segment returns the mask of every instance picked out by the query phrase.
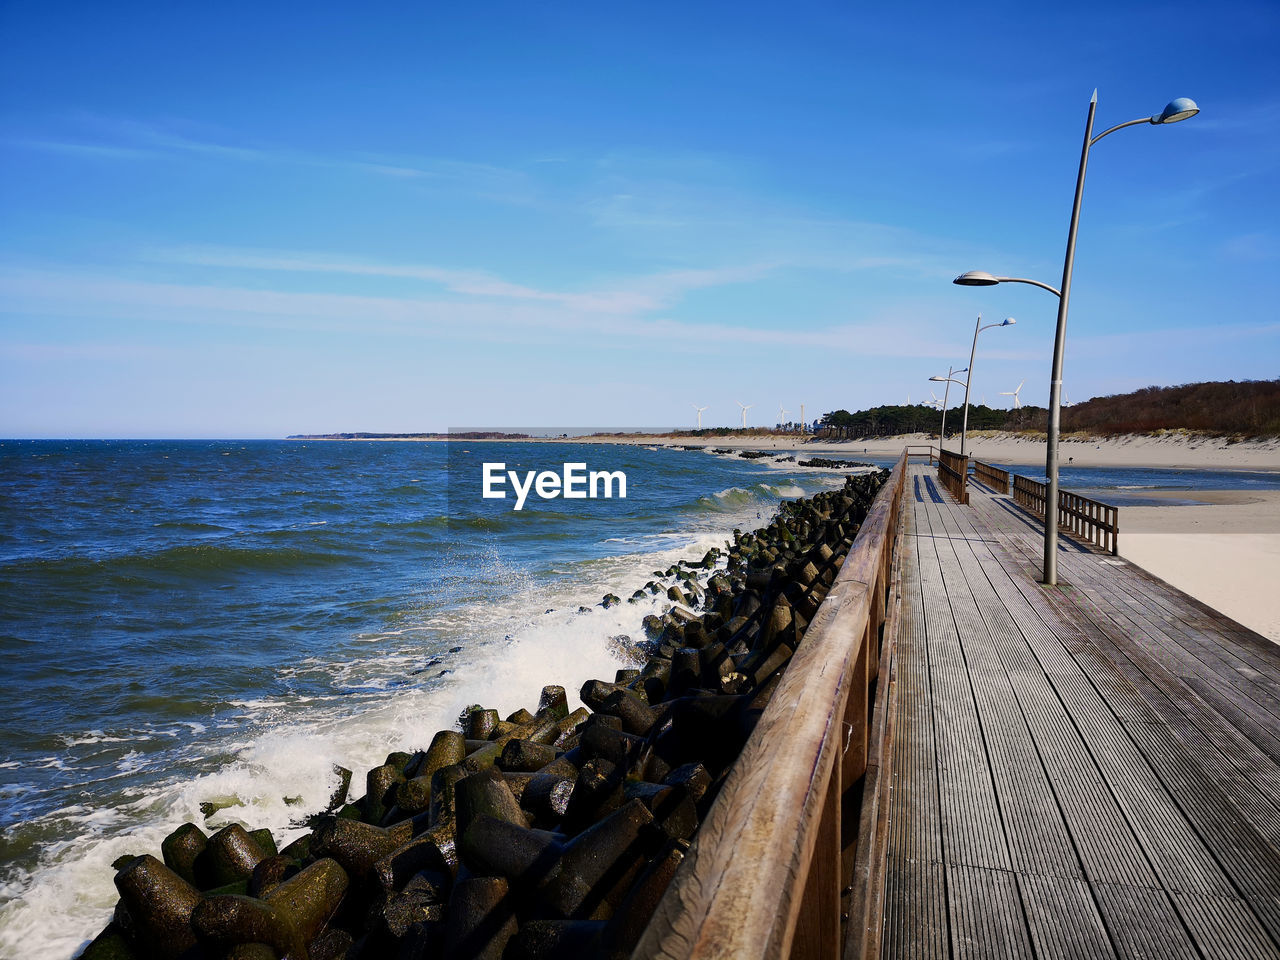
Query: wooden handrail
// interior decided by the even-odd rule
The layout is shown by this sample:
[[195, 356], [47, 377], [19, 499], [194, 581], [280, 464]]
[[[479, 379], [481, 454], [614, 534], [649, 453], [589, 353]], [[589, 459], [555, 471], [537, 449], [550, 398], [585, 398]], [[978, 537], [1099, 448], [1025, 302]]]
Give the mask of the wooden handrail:
[[[1058, 499], [1058, 523], [1060, 529], [1080, 539], [1093, 543], [1113, 555], [1118, 554], [1118, 507], [1060, 489]], [[1013, 479], [1013, 500], [1044, 521], [1046, 514], [1047, 484], [1016, 474]]]
[[936, 459], [935, 449], [932, 445], [920, 444], [907, 445], [904, 449], [904, 455], [909, 459], [913, 457], [922, 457], [927, 456], [930, 464], [934, 463]]
[[[881, 671], [882, 630], [897, 601], [890, 591], [896, 569], [893, 562], [908, 459], [905, 450], [871, 507], [833, 585], [826, 596], [634, 952], [632, 958], [838, 958], [841, 948], [841, 893], [876, 855], [874, 849], [855, 849], [855, 837], [841, 837], [844, 807], [858, 804], [869, 791], [882, 796], [887, 756], [871, 743], [873, 684]], [[857, 923], [875, 925], [879, 920], [866, 914], [880, 899], [863, 896]], [[877, 759], [875, 778], [867, 776], [869, 753]], [[884, 631], [883, 646], [891, 650], [891, 635]], [[884, 723], [876, 716], [876, 730], [883, 735]]]
[[981, 461], [971, 460], [975, 475], [996, 489], [1003, 494], [1008, 494], [1010, 490], [1010, 479], [1011, 475], [1009, 471]]
[[967, 486], [967, 468], [968, 458], [939, 447], [938, 454], [938, 479], [947, 488], [957, 503], [964, 504], [969, 502]]

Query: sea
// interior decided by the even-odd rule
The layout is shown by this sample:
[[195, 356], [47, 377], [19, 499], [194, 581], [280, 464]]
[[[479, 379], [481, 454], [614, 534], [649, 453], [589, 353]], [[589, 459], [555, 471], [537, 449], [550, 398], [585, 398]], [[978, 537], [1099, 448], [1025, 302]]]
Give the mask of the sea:
[[[786, 452], [762, 460], [654, 447], [565, 443], [216, 441], [4, 441], [0, 443], [0, 663], [5, 707], [0, 712], [0, 958], [68, 959], [109, 920], [116, 897], [111, 863], [122, 855], [156, 852], [164, 835], [187, 820], [211, 830], [234, 821], [271, 829], [280, 843], [302, 832], [305, 816], [324, 808], [335, 783], [334, 763], [355, 771], [354, 793], [363, 793], [363, 774], [393, 751], [423, 747], [473, 702], [508, 712], [535, 707], [543, 684], [562, 683], [573, 696], [588, 678], [613, 679], [627, 637], [642, 638], [641, 620], [661, 607], [657, 599], [600, 607], [606, 592], [626, 598], [679, 558], [692, 559], [771, 518], [781, 502], [842, 483], [833, 471], [801, 468]], [[500, 463], [524, 484], [528, 470], [559, 472], [566, 462], [627, 477], [626, 498], [597, 484], [595, 498], [540, 499], [533, 490], [519, 511], [510, 479], [503, 498], [483, 498], [482, 465]]]
[[[535, 706], [543, 684], [562, 683], [573, 695], [588, 678], [611, 679], [644, 616], [663, 607], [657, 598], [600, 606], [607, 592], [625, 599], [677, 559], [692, 559], [771, 519], [781, 502], [840, 485], [844, 473], [799, 465], [808, 456], [849, 457], [888, 467], [882, 458], [781, 449], [759, 460], [710, 451], [581, 443], [325, 441], [17, 441], [0, 441], [0, 801], [0, 959], [67, 960], [104, 926], [116, 901], [111, 863], [123, 855], [157, 852], [164, 835], [187, 820], [213, 830], [233, 821], [270, 829], [281, 844], [302, 832], [306, 816], [324, 807], [335, 785], [334, 763], [355, 771], [354, 793], [363, 793], [362, 775], [392, 751], [421, 748], [471, 703], [503, 712]], [[1124, 503], [1154, 489], [1280, 489], [1280, 474], [1235, 471], [1067, 469], [1062, 484]], [[529, 470], [555, 472], [570, 462], [626, 477], [626, 494], [566, 499], [530, 495], [519, 510], [510, 478], [484, 498], [483, 466], [524, 483]]]

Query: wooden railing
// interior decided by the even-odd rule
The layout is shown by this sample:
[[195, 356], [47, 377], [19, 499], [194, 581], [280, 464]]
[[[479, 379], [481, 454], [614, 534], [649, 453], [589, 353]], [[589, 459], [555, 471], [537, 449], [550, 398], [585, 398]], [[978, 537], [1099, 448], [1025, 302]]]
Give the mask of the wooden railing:
[[[1116, 556], [1118, 551], [1118, 508], [1059, 488], [1058, 499], [1058, 527], [1081, 540], [1089, 541]], [[1043, 520], [1046, 515], [1047, 484], [1016, 474], [1013, 485], [1013, 500]]]
[[968, 504], [967, 478], [968, 472], [967, 466], [968, 458], [951, 452], [939, 447], [938, 454], [938, 479], [947, 488], [957, 503]]
[[909, 459], [916, 457], [927, 457], [931, 465], [936, 459], [935, 448], [931, 445], [922, 444], [906, 445], [905, 454]]
[[982, 480], [1003, 494], [1009, 493], [1011, 472], [980, 461], [972, 460], [975, 476]]
[[[825, 958], [879, 956], [892, 730], [896, 693], [892, 665], [899, 610], [900, 513], [908, 458], [905, 451], [873, 504], [835, 580], [631, 957], [635, 960], [654, 958]], [[842, 935], [842, 911], [849, 915]]]

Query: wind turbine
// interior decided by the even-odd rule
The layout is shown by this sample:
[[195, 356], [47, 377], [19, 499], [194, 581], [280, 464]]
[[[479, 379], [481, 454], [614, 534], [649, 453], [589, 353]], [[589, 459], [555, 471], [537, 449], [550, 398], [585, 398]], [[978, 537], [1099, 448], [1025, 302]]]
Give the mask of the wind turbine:
[[931, 401], [924, 401], [925, 405], [933, 407], [935, 409], [941, 409], [943, 402], [937, 398], [935, 393], [931, 390]]
[[781, 427], [787, 423], [786, 417], [790, 413], [784, 409], [780, 403], [779, 410], [779, 426]]
[[800, 405], [800, 413], [801, 417], [800, 426], [800, 431], [802, 435], [805, 430], [805, 404], [802, 402]]
[[739, 405], [742, 410], [742, 426], [745, 430], [747, 426], [747, 410], [751, 409], [755, 404], [745, 405], [738, 401], [734, 401]]
[[1013, 396], [1013, 409], [1019, 409], [1021, 405], [1019, 395], [1020, 391], [1025, 383], [1025, 378], [1014, 391], [1010, 392], [1008, 391], [1000, 392], [1000, 395]]
[[695, 404], [692, 404], [693, 408], [697, 411], [697, 429], [702, 430], [701, 421], [701, 413], [709, 408], [707, 406], [699, 407]]

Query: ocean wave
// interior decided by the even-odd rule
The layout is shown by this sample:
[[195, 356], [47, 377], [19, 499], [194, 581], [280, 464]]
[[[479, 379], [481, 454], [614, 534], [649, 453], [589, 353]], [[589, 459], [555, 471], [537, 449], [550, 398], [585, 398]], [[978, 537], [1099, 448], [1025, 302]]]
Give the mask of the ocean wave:
[[778, 483], [758, 482], [748, 488], [733, 486], [717, 491], [710, 495], [697, 498], [691, 505], [695, 509], [711, 509], [719, 511], [737, 510], [754, 505], [777, 500], [806, 496], [805, 490], [794, 483]]
[[768, 490], [780, 498], [797, 498], [805, 496], [805, 491], [799, 487], [793, 484], [783, 484], [779, 485], [761, 484]]
[[[298, 818], [325, 806], [334, 783], [334, 762], [359, 773], [377, 765], [389, 750], [423, 749], [437, 730], [451, 727], [461, 707], [480, 701], [505, 713], [536, 702], [543, 683], [563, 683], [572, 697], [588, 678], [611, 677], [620, 664], [606, 640], [619, 633], [635, 634], [651, 604], [624, 605], [579, 617], [569, 598], [587, 602], [600, 583], [593, 577], [572, 585], [544, 586], [490, 608], [475, 607], [469, 629], [480, 637], [467, 645], [467, 657], [448, 674], [414, 686], [392, 685], [380, 657], [381, 676], [348, 677], [363, 686], [362, 693], [310, 711], [282, 710], [257, 732], [229, 731], [231, 740], [198, 739], [185, 748], [192, 758], [229, 754], [226, 762], [198, 776], [168, 776], [142, 790], [131, 788], [93, 806], [71, 805], [17, 824], [13, 844], [42, 852], [31, 870], [11, 869], [2, 881], [7, 903], [0, 907], [0, 956], [20, 955], [36, 960], [70, 957], [107, 922], [116, 899], [111, 863], [121, 855], [158, 850], [163, 837], [185, 821], [194, 822], [211, 831], [233, 822], [270, 829], [280, 845], [306, 832]], [[597, 576], [635, 578], [653, 556], [619, 558], [594, 570]], [[256, 711], [285, 705], [285, 700], [255, 699], [239, 701]], [[148, 758], [132, 750], [119, 760], [120, 766], [135, 769]], [[229, 804], [205, 819], [200, 804], [212, 799]], [[510, 633], [500, 634], [491, 621], [495, 615], [517, 625]], [[558, 613], [541, 613], [551, 601], [557, 603]]]
[[188, 521], [161, 521], [153, 524], [153, 529], [170, 530], [175, 530], [187, 532], [208, 533], [232, 533], [236, 532], [233, 528], [207, 523]]
[[[170, 575], [198, 577], [206, 574], [265, 573], [303, 568], [315, 568], [348, 564], [352, 558], [336, 544], [304, 546], [294, 544], [266, 545], [245, 545], [223, 542], [184, 544], [149, 552], [137, 552], [105, 557], [76, 556], [19, 561], [4, 565], [4, 578], [16, 580], [56, 578], [65, 583], [88, 582], [99, 588], [103, 582], [132, 583]], [[267, 535], [269, 539], [284, 539], [278, 535]]]
[[107, 743], [120, 743], [133, 742], [134, 738], [111, 736], [100, 730], [95, 729], [77, 737], [63, 737], [65, 743], [68, 748], [89, 745]]

